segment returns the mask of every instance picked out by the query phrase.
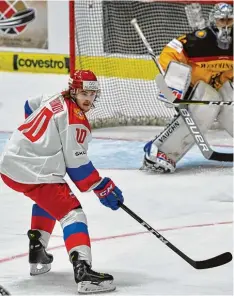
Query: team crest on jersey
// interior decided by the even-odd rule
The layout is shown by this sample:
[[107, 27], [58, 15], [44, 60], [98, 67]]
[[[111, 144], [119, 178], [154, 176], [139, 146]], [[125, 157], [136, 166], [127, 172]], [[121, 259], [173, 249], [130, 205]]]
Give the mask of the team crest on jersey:
[[205, 30], [198, 30], [200, 31], [196, 31], [195, 34], [196, 37], [201, 38], [201, 39], [206, 37], [207, 33]]
[[80, 109], [76, 108], [74, 108], [74, 113], [75, 115], [78, 119], [83, 120], [85, 119], [85, 115], [84, 114]]

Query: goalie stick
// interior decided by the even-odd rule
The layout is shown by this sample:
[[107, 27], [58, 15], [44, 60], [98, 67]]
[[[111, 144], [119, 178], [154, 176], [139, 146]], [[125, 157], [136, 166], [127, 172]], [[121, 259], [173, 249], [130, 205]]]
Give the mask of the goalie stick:
[[[229, 106], [234, 106], [234, 101], [224, 101], [226, 102], [218, 101], [203, 101], [197, 100], [189, 101], [185, 100], [175, 99], [172, 104], [174, 106], [179, 106], [180, 104], [189, 105], [212, 105]], [[171, 102], [164, 100], [160, 98], [157, 98], [160, 100], [166, 103], [168, 103], [170, 104]]]
[[[163, 76], [164, 72], [161, 66], [157, 60], [156, 56], [148, 41], [147, 40], [138, 24], [136, 19], [132, 19], [131, 23], [134, 27], [139, 36], [142, 40], [149, 54], [155, 63], [159, 71]], [[179, 104], [183, 104], [210, 105], [217, 105], [234, 106], [234, 102], [232, 101], [221, 102], [219, 101], [207, 101], [197, 100], [192, 101], [180, 100], [177, 99], [173, 102]], [[161, 101], [165, 102], [164, 100]]]
[[123, 204], [119, 202], [120, 207], [133, 218], [137, 221], [150, 232], [155, 236], [163, 243], [183, 259], [189, 264], [196, 269], [207, 269], [217, 267], [225, 264], [231, 261], [232, 259], [232, 255], [230, 252], [226, 252], [212, 258], [200, 261], [196, 261], [192, 259], [185, 254], [176, 247], [164, 237], [157, 231], [137, 215], [126, 206]]
[[[220, 161], [233, 162], [233, 154], [231, 153], [225, 153], [213, 151], [205, 138], [202, 134], [195, 121], [186, 107], [180, 107], [177, 109], [190, 131], [195, 141], [203, 155], [206, 159]], [[168, 87], [162, 75], [160, 73], [156, 78], [156, 82], [160, 90], [161, 90], [165, 97], [169, 99], [169, 103], [173, 101], [175, 97], [171, 91]]]
[[[233, 153], [225, 153], [213, 151], [208, 143], [202, 134], [195, 121], [186, 107], [178, 107], [176, 109], [182, 117], [191, 134], [204, 157], [209, 160], [222, 161], [229, 162], [233, 162]], [[163, 75], [163, 71], [160, 65], [157, 60], [156, 56], [138, 24], [136, 19], [133, 19], [131, 22], [139, 36], [142, 40], [148, 52], [155, 64], [161, 74], [156, 77], [156, 81], [160, 89], [166, 98], [170, 100], [162, 100], [163, 102], [168, 103], [174, 106], [173, 102], [175, 101], [175, 97], [170, 90], [164, 80]], [[203, 102], [205, 101], [200, 101]]]

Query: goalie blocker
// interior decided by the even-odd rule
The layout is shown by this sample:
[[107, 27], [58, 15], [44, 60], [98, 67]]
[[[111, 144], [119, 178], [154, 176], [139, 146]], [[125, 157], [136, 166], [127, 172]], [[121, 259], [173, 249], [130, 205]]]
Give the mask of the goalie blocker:
[[[144, 148], [145, 154], [142, 169], [145, 170], [150, 170], [158, 172], [174, 172], [176, 168], [176, 164], [191, 148], [194, 145], [195, 141], [182, 117], [178, 114], [174, 118], [170, 124], [163, 130], [161, 134], [155, 137], [155, 139], [147, 143]], [[206, 133], [211, 127], [215, 119], [217, 118], [222, 128], [224, 128], [233, 138], [233, 109], [227, 106], [207, 105], [203, 106], [195, 105], [190, 105], [188, 109], [196, 122], [202, 133]], [[169, 65], [165, 74], [165, 81], [172, 90], [175, 95], [175, 98], [182, 99], [184, 95], [187, 91], [190, 84], [191, 70], [190, 66], [173, 61]], [[202, 81], [200, 81], [194, 86], [187, 100], [220, 101], [233, 101], [233, 86], [229, 80], [222, 86], [218, 92], [209, 85]], [[161, 99], [164, 94], [160, 94]], [[189, 126], [191, 124], [187, 122]]]

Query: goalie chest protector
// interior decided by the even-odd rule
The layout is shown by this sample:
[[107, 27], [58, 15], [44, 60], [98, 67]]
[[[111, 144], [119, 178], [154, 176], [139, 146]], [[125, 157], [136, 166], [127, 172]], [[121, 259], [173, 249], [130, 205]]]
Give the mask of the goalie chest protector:
[[205, 28], [204, 30], [199, 30], [192, 33], [188, 34], [180, 39], [179, 40], [183, 43], [183, 47], [186, 54], [189, 59], [202, 58], [210, 58], [210, 60], [217, 60], [221, 59], [228, 60], [232, 63], [233, 55], [233, 39], [228, 50], [224, 50], [218, 47], [217, 44], [216, 36], [214, 34], [209, 28]]

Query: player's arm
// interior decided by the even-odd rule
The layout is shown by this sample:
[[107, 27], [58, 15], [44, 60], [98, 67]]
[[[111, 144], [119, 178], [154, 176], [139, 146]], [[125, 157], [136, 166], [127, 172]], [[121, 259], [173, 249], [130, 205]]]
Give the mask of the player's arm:
[[176, 39], [174, 39], [168, 43], [163, 49], [159, 57], [159, 61], [164, 71], [166, 70], [170, 62], [173, 61], [182, 62], [180, 63], [188, 64], [188, 59], [187, 59], [183, 49], [183, 44], [180, 40]]
[[159, 62], [165, 72], [166, 68], [167, 69], [168, 65], [171, 61], [175, 61], [190, 65], [192, 69], [191, 76], [192, 76], [191, 81], [192, 86], [195, 85], [198, 80], [202, 80], [207, 83], [210, 83], [213, 73], [210, 71], [202, 68], [198, 65], [188, 60], [186, 53], [184, 49], [183, 45], [186, 41], [185, 37], [180, 37], [182, 38], [174, 39], [167, 44], [162, 51], [159, 57]]
[[99, 173], [90, 160], [87, 155], [87, 151], [89, 131], [85, 125], [79, 124], [69, 125], [68, 128], [61, 133], [61, 138], [66, 166], [66, 171], [69, 176], [81, 192], [84, 192], [93, 190], [98, 197], [101, 203], [106, 206], [111, 208], [113, 210], [119, 209], [118, 200], [123, 202], [123, 198], [121, 190], [117, 187], [111, 179], [106, 177], [102, 178]]
[[26, 100], [25, 104], [24, 105], [24, 109], [25, 119], [30, 116], [33, 112], [34, 111], [30, 105], [29, 100]]
[[47, 95], [43, 95], [36, 97], [27, 99], [24, 106], [25, 118], [26, 118], [31, 115], [34, 111], [38, 109], [42, 103], [44, 103], [49, 99], [51, 99]]

